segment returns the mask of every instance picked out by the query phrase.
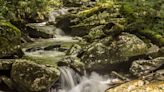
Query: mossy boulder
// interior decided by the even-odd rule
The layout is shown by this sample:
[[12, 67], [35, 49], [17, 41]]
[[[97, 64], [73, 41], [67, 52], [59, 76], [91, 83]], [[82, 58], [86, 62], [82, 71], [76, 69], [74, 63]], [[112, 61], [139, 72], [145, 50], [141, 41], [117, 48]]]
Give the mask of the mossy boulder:
[[[119, 65], [119, 63], [121, 63], [125, 61], [128, 61], [130, 58], [141, 55], [147, 52], [148, 47], [147, 46], [143, 41], [136, 36], [132, 34], [127, 33], [123, 33], [117, 37], [115, 38], [117, 39], [112, 40], [107, 37], [102, 39], [98, 42], [94, 42], [86, 47], [82, 57], [81, 58], [82, 62], [84, 62], [86, 64], [87, 68], [92, 69], [98, 69], [98, 70], [111, 68], [114, 66], [110, 66], [114, 64]], [[105, 67], [106, 66], [108, 67]]]
[[19, 54], [17, 53], [20, 52], [21, 35], [20, 30], [16, 28], [16, 27], [9, 23], [8, 22], [0, 21], [0, 58], [12, 56], [15, 54]]
[[18, 91], [23, 92], [46, 92], [51, 85], [56, 81], [57, 81], [60, 74], [59, 69], [58, 71], [57, 67], [51, 66], [41, 65], [28, 60], [17, 60], [12, 66], [11, 77], [17, 87], [16, 87]]

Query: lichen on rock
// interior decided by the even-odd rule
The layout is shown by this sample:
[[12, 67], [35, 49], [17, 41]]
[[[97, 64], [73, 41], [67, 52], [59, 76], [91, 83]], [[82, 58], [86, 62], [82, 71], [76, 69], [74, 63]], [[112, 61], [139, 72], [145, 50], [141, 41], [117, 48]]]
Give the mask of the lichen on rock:
[[[110, 40], [104, 40], [101, 39], [99, 42], [93, 42], [92, 44], [88, 45], [87, 45], [85, 49], [82, 58], [81, 56], [81, 61], [85, 63], [88, 68], [99, 68], [101, 69], [105, 67], [103, 66], [107, 66], [113, 64], [118, 64], [122, 62], [127, 61], [132, 57], [136, 56], [141, 55], [147, 52], [148, 47], [147, 46], [143, 41], [136, 36], [132, 34], [126, 33], [122, 33], [122, 34], [117, 37], [117, 38], [113, 40], [109, 39]], [[103, 44], [106, 43], [109, 42], [109, 44]], [[108, 42], [103, 42], [106, 41]], [[104, 39], [106, 39], [105, 37]], [[100, 41], [102, 40], [102, 42]]]
[[131, 66], [130, 70], [134, 75], [138, 76], [142, 76], [154, 71], [155, 70], [162, 66], [164, 63], [164, 57], [160, 57], [150, 60], [139, 60], [133, 61], [132, 65]]
[[59, 69], [58, 71], [57, 67], [53, 67], [44, 65], [40, 65], [31, 61], [27, 60], [17, 60], [12, 66], [11, 77], [15, 84], [18, 85], [16, 88], [18, 91], [23, 92], [21, 91], [26, 92], [44, 92], [56, 81], [57, 81], [60, 74]]

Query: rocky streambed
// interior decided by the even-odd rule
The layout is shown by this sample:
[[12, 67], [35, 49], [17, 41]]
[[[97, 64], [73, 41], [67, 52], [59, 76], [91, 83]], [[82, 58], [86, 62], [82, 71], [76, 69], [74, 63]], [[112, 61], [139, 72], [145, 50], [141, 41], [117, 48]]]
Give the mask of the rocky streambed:
[[[164, 62], [163, 51], [163, 47], [159, 47], [153, 44], [147, 44], [135, 35], [129, 33], [123, 32], [115, 38], [117, 39], [111, 39], [111, 36], [107, 36], [103, 38], [88, 43], [85, 39], [77, 37], [61, 36], [55, 38], [43, 39], [34, 40], [34, 42], [23, 43], [21, 47], [24, 54], [22, 58], [16, 57], [15, 59], [7, 58], [0, 60], [1, 78], [0, 76], [1, 84], [1, 90], [14, 90], [10, 92], [21, 91], [28, 92], [44, 92], [48, 91], [53, 88], [52, 92], [57, 92], [53, 91], [59, 86], [55, 86], [58, 81], [64, 80], [59, 77], [63, 76], [59, 67], [66, 66], [72, 68], [75, 72], [79, 74], [79, 81], [72, 79], [74, 86], [70, 87], [70, 92], [76, 92], [74, 91], [85, 92], [100, 92], [104, 91], [109, 88], [106, 92], [136, 92], [140, 91], [145, 90], [145, 92], [153, 92], [157, 90], [157, 92], [163, 92], [163, 66]], [[87, 76], [86, 73], [89, 74], [94, 71], [100, 74], [99, 76], [101, 76], [105, 74], [112, 80], [118, 79], [118, 81], [110, 82], [108, 84], [108, 79], [104, 78], [107, 83], [105, 84], [101, 84], [102, 80], [98, 80], [99, 77], [94, 76], [93, 80], [90, 76], [87, 83], [86, 80], [82, 80], [80, 76]], [[89, 90], [84, 91], [85, 86], [92, 85], [90, 89], [96, 89], [92, 86], [95, 86], [95, 81], [101, 85], [97, 90]], [[70, 73], [71, 77], [68, 77], [70, 75], [64, 75], [69, 78], [71, 78], [66, 80], [68, 84], [61, 84], [63, 85], [70, 86], [69, 81], [74, 76]], [[78, 84], [79, 84], [78, 90], [73, 88]], [[82, 87], [83, 91], [80, 91], [80, 87]], [[64, 92], [68, 92], [68, 89], [64, 91]], [[110, 88], [114, 86], [116, 88]]]
[[[5, 92], [164, 92], [164, 41], [162, 32], [152, 31], [152, 29], [144, 28], [141, 29], [136, 25], [129, 26], [129, 20], [121, 14], [121, 6], [114, 2], [97, 3], [93, 0], [92, 3], [64, 2], [69, 4], [61, 9], [54, 11], [51, 15], [49, 21], [37, 23], [22, 24], [21, 28], [15, 24], [19, 28], [17, 28], [10, 23], [5, 21], [0, 21], [0, 91]], [[75, 3], [76, 7], [71, 7], [68, 5], [73, 3]]]

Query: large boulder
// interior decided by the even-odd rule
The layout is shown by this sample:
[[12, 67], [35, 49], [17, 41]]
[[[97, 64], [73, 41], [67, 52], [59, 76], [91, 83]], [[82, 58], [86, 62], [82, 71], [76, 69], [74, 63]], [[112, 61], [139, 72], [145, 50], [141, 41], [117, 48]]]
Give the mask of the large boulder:
[[[112, 41], [110, 37], [109, 38], [107, 37], [102, 39], [98, 42], [94, 42], [86, 47], [82, 57], [81, 56], [81, 61], [85, 63], [87, 67], [87, 68], [92, 69], [99, 69], [97, 70], [112, 68], [116, 63], [118, 66], [118, 64], [128, 60], [133, 57], [141, 55], [147, 52], [148, 47], [147, 46], [143, 41], [136, 36], [132, 34], [126, 33], [122, 33], [122, 34], [118, 36], [115, 40]], [[113, 66], [109, 66], [112, 64]]]
[[59, 70], [55, 67], [37, 64], [31, 61], [27, 60], [17, 60], [12, 66], [11, 77], [17, 87], [16, 87], [18, 91], [23, 92], [46, 92], [51, 85], [57, 80], [58, 80], [58, 78], [60, 74]]
[[21, 36], [20, 30], [16, 28], [16, 27], [9, 23], [8, 22], [0, 21], [0, 58], [3, 58], [13, 56], [17, 54], [19, 57], [20, 52], [19, 54], [20, 50]]

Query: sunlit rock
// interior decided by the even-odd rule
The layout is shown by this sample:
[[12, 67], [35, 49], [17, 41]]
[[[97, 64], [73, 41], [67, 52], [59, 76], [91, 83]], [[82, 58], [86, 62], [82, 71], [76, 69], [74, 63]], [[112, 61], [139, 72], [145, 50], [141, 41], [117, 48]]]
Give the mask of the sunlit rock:
[[164, 88], [163, 90], [164, 86], [164, 82], [163, 81], [159, 81], [151, 83], [146, 82], [142, 80], [133, 80], [135, 81], [131, 81], [123, 84], [114, 88], [112, 88], [106, 91], [107, 92], [163, 92]]
[[136, 89], [134, 88], [142, 86], [146, 83], [144, 81], [140, 80], [133, 80], [135, 81], [131, 81], [123, 84], [114, 88], [108, 90], [105, 92], [121, 92], [119, 91], [124, 92], [131, 92], [131, 90]]

